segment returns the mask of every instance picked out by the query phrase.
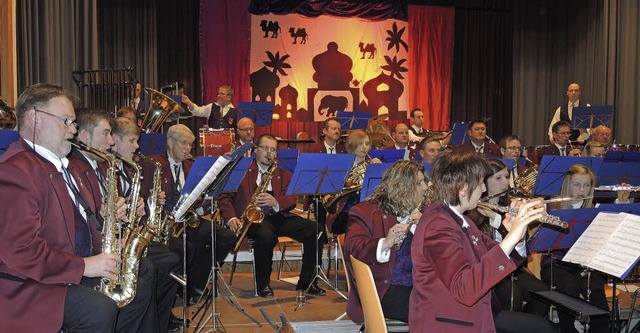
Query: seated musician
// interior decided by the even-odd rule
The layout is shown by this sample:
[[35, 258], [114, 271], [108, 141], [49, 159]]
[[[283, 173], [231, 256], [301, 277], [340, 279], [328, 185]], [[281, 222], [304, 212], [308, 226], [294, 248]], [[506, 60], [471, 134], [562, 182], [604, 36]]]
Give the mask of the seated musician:
[[238, 122], [236, 130], [236, 140], [237, 138], [236, 146], [238, 147], [248, 142], [253, 142], [255, 138], [255, 127], [254, 123], [251, 119], [247, 117], [242, 117]]
[[[189, 158], [195, 137], [189, 128], [182, 124], [177, 124], [170, 127], [167, 132], [167, 151], [163, 154], [148, 156], [162, 165], [162, 189], [166, 194], [166, 201], [165, 210], [170, 212], [174, 209], [193, 163]], [[192, 259], [188, 259], [188, 282], [190, 298], [194, 299], [202, 294], [207, 284], [212, 267], [211, 254], [211, 222], [206, 220], [201, 220], [197, 227], [186, 227], [187, 238], [193, 245], [195, 249]], [[235, 243], [235, 235], [227, 229], [214, 222], [216, 233], [216, 260], [219, 265], [223, 263], [225, 258]], [[182, 255], [182, 240], [169, 242], [172, 249]], [[152, 170], [145, 170], [145, 174], [152, 174]], [[172, 244], [179, 244], [178, 248]]]
[[392, 149], [405, 150], [405, 154], [404, 159], [408, 159], [410, 154], [409, 145], [409, 130], [407, 125], [403, 123], [399, 123], [395, 125], [391, 135], [395, 143]]
[[610, 128], [604, 125], [599, 125], [592, 130], [591, 134], [591, 138], [590, 142], [598, 142], [602, 144], [603, 146], [608, 147], [612, 142], [612, 132]]
[[443, 148], [440, 140], [435, 138], [429, 138], [421, 141], [419, 147], [419, 153], [422, 159], [423, 163], [432, 163], [437, 155], [443, 152]]
[[419, 108], [414, 108], [410, 113], [410, 117], [412, 125], [409, 128], [409, 141], [421, 141], [427, 134], [427, 130], [422, 127], [423, 125], [424, 115], [423, 111]]
[[339, 121], [335, 117], [331, 117], [326, 119], [323, 123], [323, 127], [322, 131], [324, 138], [320, 144], [313, 145], [305, 152], [312, 153], [319, 153], [334, 154], [345, 153], [346, 151], [344, 143], [341, 139], [341, 125]]
[[[367, 155], [371, 149], [371, 141], [369, 136], [364, 130], [354, 130], [349, 133], [346, 142], [347, 152], [356, 155], [352, 169], [350, 171], [343, 191], [348, 191], [348, 193], [333, 194], [323, 197], [323, 205], [328, 197], [332, 202], [331, 207], [325, 207], [329, 213], [327, 217], [327, 226], [332, 234], [345, 234], [347, 227], [347, 222], [349, 209], [360, 201], [360, 190], [364, 177], [368, 163], [382, 163], [377, 157], [372, 159]], [[357, 191], [352, 189], [359, 186]]]
[[[494, 288], [502, 309], [506, 310], [530, 313], [543, 317], [547, 316], [549, 307], [548, 305], [532, 297], [530, 291], [543, 291], [549, 289], [548, 285], [537, 278], [525, 267], [526, 260], [508, 277], [500, 281]], [[488, 160], [492, 172], [484, 180], [486, 191], [481, 200], [493, 205], [510, 206], [511, 201], [508, 192], [510, 188], [509, 179], [509, 171], [506, 164], [499, 159]], [[469, 217], [484, 234], [499, 242], [506, 236], [507, 230], [503, 223], [506, 214], [492, 210], [489, 206], [482, 206], [464, 213]], [[522, 257], [528, 257], [526, 242], [523, 247], [518, 248]]]
[[552, 126], [552, 132], [553, 140], [551, 145], [539, 148], [536, 151], [538, 158], [537, 165], [542, 160], [542, 156], [546, 155], [567, 156], [580, 156], [581, 150], [572, 146], [570, 141], [571, 131], [569, 122], [559, 121]]
[[[153, 282], [141, 275], [137, 288], [137, 294], [132, 302], [120, 309], [111, 298], [93, 288], [102, 277], [115, 281], [119, 273], [120, 257], [113, 253], [102, 253], [102, 236], [98, 230], [102, 227], [97, 215], [98, 209], [89, 198], [92, 192], [83, 180], [69, 175], [67, 156], [71, 150], [70, 142], [77, 130], [72, 96], [58, 86], [46, 84], [36, 84], [25, 89], [18, 100], [16, 107], [20, 139], [12, 144], [0, 158], [0, 200], [5, 208], [0, 211], [0, 304], [3, 309], [0, 313], [0, 326], [4, 332], [58, 332], [60, 328], [70, 332], [140, 332], [143, 322], [153, 317], [144, 318], [151, 299]], [[126, 205], [120, 201], [115, 212], [107, 212], [119, 218], [125, 218]]]
[[469, 123], [469, 126], [467, 133], [471, 142], [460, 145], [454, 148], [453, 151], [459, 152], [474, 151], [486, 157], [492, 157], [499, 158], [500, 156], [499, 146], [493, 142], [487, 135], [486, 123], [482, 120], [474, 120]]
[[[348, 229], [345, 238], [344, 253], [348, 270], [352, 272], [350, 255], [368, 265], [371, 269], [385, 317], [408, 322], [409, 310], [409, 297], [412, 287], [410, 246], [415, 223], [419, 221], [421, 214], [418, 208], [424, 199], [427, 188], [424, 167], [415, 161], [401, 160], [396, 162], [384, 172], [381, 183], [365, 201], [353, 206], [349, 213]], [[349, 275], [351, 288], [348, 296], [347, 313], [353, 322], [362, 323], [364, 319], [362, 308], [353, 276]]]
[[[250, 228], [246, 236], [254, 240], [255, 277], [259, 296], [265, 298], [273, 298], [274, 294], [270, 286], [270, 277], [272, 268], [273, 248], [278, 242], [278, 236], [288, 236], [302, 243], [303, 247], [302, 266], [299, 281], [296, 287], [297, 296], [304, 296], [306, 290], [306, 294], [325, 296], [325, 291], [317, 286], [317, 281], [313, 280], [315, 269], [316, 261], [321, 253], [321, 248], [316, 237], [318, 230], [316, 223], [291, 213], [296, 203], [296, 196], [286, 196], [286, 192], [292, 177], [290, 173], [271, 164], [277, 163], [277, 140], [270, 133], [258, 137], [255, 158], [241, 183], [237, 193], [223, 195], [219, 201], [219, 205], [222, 216], [232, 231], [237, 233], [243, 226]], [[241, 220], [244, 210], [251, 204], [257, 206], [265, 214], [262, 223], [253, 223]], [[265, 192], [255, 193], [257, 188], [262, 188]]]
[[485, 159], [473, 151], [438, 155], [431, 168], [431, 181], [435, 190], [433, 203], [422, 211], [422, 216], [414, 234], [411, 246], [411, 255], [413, 266], [413, 289], [410, 297], [409, 326], [411, 332], [534, 332], [555, 332], [554, 327], [546, 320], [534, 315], [518, 312], [502, 311], [493, 292], [495, 285], [514, 271], [523, 259], [516, 250], [522, 246], [528, 224], [540, 218], [545, 210], [542, 200], [523, 201], [515, 217], [508, 215], [505, 219], [504, 224], [508, 232], [499, 243], [484, 235], [471, 220], [463, 216], [463, 212], [475, 208], [485, 188], [483, 179], [491, 170]]
[[606, 152], [606, 146], [601, 143], [597, 141], [591, 141], [584, 146], [580, 155], [580, 156], [587, 157], [604, 157], [604, 156]]
[[[586, 270], [578, 265], [561, 261], [568, 250], [555, 250], [551, 252], [551, 257], [543, 255], [541, 266], [541, 279], [550, 285], [552, 279], [557, 291], [578, 298], [581, 294], [584, 300], [589, 299], [589, 302], [604, 309], [608, 309], [608, 305], [604, 290], [606, 277], [595, 270], [586, 275]], [[596, 178], [593, 172], [584, 164], [575, 164], [569, 168], [565, 174], [560, 193], [561, 198], [576, 198], [576, 201], [567, 201], [551, 204], [552, 209], [576, 209], [593, 207], [592, 200]], [[558, 308], [558, 315], [562, 333], [577, 332], [574, 325], [575, 316]], [[597, 316], [590, 319], [590, 332], [609, 332], [608, 317]], [[591, 295], [586, 297], [589, 290]]]

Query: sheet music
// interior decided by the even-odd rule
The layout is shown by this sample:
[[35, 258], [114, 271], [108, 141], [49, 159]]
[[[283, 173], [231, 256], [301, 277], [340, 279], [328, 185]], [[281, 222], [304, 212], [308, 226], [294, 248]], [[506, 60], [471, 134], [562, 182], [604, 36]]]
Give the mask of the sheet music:
[[188, 194], [184, 200], [180, 199], [174, 210], [174, 217], [176, 221], [180, 221], [183, 217], [186, 212], [206, 189], [210, 185], [212, 184], [222, 170], [231, 160], [220, 156], [203, 177], [201, 181], [196, 185], [192, 192]]
[[624, 278], [630, 269], [635, 263], [640, 255], [640, 246], [638, 242], [640, 235], [640, 216], [624, 213], [610, 213], [600, 212], [590, 225], [572, 247], [563, 260], [569, 262], [583, 265], [620, 278]]

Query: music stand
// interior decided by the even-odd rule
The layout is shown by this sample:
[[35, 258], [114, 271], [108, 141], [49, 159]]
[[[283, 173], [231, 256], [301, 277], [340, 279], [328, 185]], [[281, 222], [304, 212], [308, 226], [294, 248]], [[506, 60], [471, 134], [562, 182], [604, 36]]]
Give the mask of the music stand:
[[139, 141], [139, 151], [143, 154], [147, 155], [151, 155], [164, 154], [167, 149], [167, 135], [163, 133], [141, 133]]
[[449, 140], [449, 144], [454, 145], [459, 145], [470, 142], [470, 139], [467, 132], [469, 127], [469, 123], [460, 122], [458, 123], [454, 123], [450, 141]]
[[602, 164], [603, 158], [581, 157], [544, 155], [539, 166], [538, 176], [535, 183], [532, 191], [534, 196], [553, 196], [559, 194], [567, 170], [574, 164], [586, 164], [596, 175]]
[[359, 112], [354, 111], [352, 112], [342, 111], [338, 111], [336, 119], [340, 122], [342, 130], [365, 129], [368, 125], [368, 121], [373, 116], [371, 112]]
[[573, 107], [572, 114], [571, 125], [572, 129], [590, 129], [602, 125], [609, 127], [609, 126], [613, 112], [613, 105], [606, 105], [602, 106], [591, 106], [587, 107], [585, 106]]
[[295, 170], [297, 163], [298, 159], [299, 151], [298, 149], [278, 149], [277, 153], [278, 159], [278, 167], [283, 169], [293, 174]]
[[371, 150], [368, 155], [372, 158], [378, 158], [383, 163], [393, 163], [399, 160], [404, 159], [406, 154], [407, 150], [403, 149], [383, 149], [379, 150]]
[[251, 119], [254, 122], [255, 126], [271, 126], [272, 122], [272, 116], [273, 112], [274, 104], [269, 102], [240, 102], [238, 106], [239, 113], [238, 118], [239, 119], [246, 117]]
[[425, 170], [425, 171], [428, 176], [430, 176], [430, 172], [432, 164], [427, 162], [428, 163], [423, 163]]
[[18, 131], [10, 130], [0, 130], [0, 155], [4, 153], [8, 148], [10, 144], [19, 139], [19, 133]]
[[381, 183], [383, 172], [388, 169], [393, 163], [378, 163], [376, 164], [369, 164], [365, 172], [363, 183], [361, 191], [360, 202], [363, 202], [373, 191], [375, 187]]
[[[288, 187], [286, 195], [310, 195], [318, 198], [323, 195], [341, 192], [355, 160], [355, 155], [351, 154], [336, 154], [302, 153], [300, 157], [291, 181]], [[317, 254], [316, 257], [315, 275], [311, 280], [310, 287], [316, 279], [321, 280], [344, 298], [346, 298], [341, 292], [332, 286], [329, 280], [320, 267], [320, 263]], [[325, 230], [320, 232], [316, 226], [316, 241], [318, 241]], [[315, 201], [315, 211], [318, 212], [319, 206], [317, 198]], [[322, 253], [322, 248], [318, 245], [318, 253]]]
[[[596, 174], [599, 186], [611, 186], [626, 183], [630, 185], [640, 185], [640, 162], [609, 163], [605, 160], [602, 166]], [[616, 191], [597, 191], [599, 197], [609, 197], [616, 196]]]

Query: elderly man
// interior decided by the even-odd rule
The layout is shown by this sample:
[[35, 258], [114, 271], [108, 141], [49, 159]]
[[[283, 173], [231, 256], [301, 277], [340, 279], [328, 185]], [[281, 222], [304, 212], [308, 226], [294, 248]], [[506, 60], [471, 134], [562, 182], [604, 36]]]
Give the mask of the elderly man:
[[462, 145], [455, 147], [454, 151], [474, 151], [486, 157], [493, 157], [497, 158], [500, 157], [500, 153], [499, 146], [491, 141], [487, 135], [486, 123], [482, 120], [474, 120], [469, 123], [469, 126], [467, 132], [471, 142], [462, 144]]
[[[116, 281], [120, 259], [117, 255], [101, 253], [100, 223], [96, 215], [96, 208], [88, 198], [92, 195], [84, 182], [72, 176], [67, 169], [69, 161], [66, 157], [71, 150], [70, 140], [76, 132], [75, 114], [71, 96], [60, 87], [46, 84], [37, 84], [26, 88], [17, 102], [16, 109], [21, 139], [13, 143], [0, 158], [0, 201], [10, 209], [0, 210], [0, 304], [3, 310], [0, 314], [0, 327], [6, 332], [41, 332], [62, 330], [77, 332], [111, 332], [138, 331], [151, 299], [151, 289], [145, 287], [146, 281], [140, 281], [137, 295], [130, 304], [120, 309], [112, 299], [93, 288], [101, 277]], [[123, 206], [119, 206], [116, 216], [123, 216]]]
[[[548, 130], [548, 134], [550, 141], [553, 141], [553, 132], [552, 128], [555, 123], [559, 121], [563, 121], [570, 124], [571, 122], [573, 110], [574, 107], [583, 106], [590, 106], [588, 103], [580, 101], [580, 97], [581, 93], [580, 85], [576, 83], [571, 83], [567, 89], [566, 94], [568, 98], [567, 104], [562, 105], [557, 108], [551, 121]], [[579, 135], [579, 131], [574, 131], [571, 135], [571, 140], [576, 140]]]
[[224, 128], [236, 128], [238, 113], [238, 109], [235, 108], [231, 102], [234, 93], [232, 88], [227, 85], [223, 85], [218, 89], [217, 102], [203, 106], [199, 106], [192, 102], [187, 95], [182, 95], [182, 102], [186, 104], [193, 115], [196, 116], [208, 118], [208, 126], [215, 129]]
[[591, 142], [592, 141], [595, 141], [600, 143], [601, 144], [606, 147], [607, 146], [611, 145], [612, 141], [612, 132], [610, 128], [601, 124], [593, 129], [591, 134], [592, 138]]

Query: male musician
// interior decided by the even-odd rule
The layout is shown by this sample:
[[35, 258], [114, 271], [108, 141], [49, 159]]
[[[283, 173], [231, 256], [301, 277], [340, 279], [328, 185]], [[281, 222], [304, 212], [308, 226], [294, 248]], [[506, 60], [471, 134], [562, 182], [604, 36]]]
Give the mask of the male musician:
[[[244, 117], [238, 120], [236, 131], [236, 136], [237, 142], [233, 143], [238, 147], [239, 147], [245, 143], [249, 142], [253, 142], [255, 135], [255, 127], [254, 123], [249, 117]], [[250, 157], [252, 153], [252, 150], [248, 150], [243, 157]]]
[[[167, 154], [149, 156], [162, 165], [162, 189], [167, 195], [165, 210], [172, 211], [180, 196], [181, 191], [193, 163], [189, 158], [195, 137], [189, 128], [182, 124], [177, 124], [170, 127], [167, 132]], [[197, 228], [186, 227], [188, 239], [195, 245], [195, 253], [188, 268], [188, 281], [189, 291], [192, 297], [201, 295], [206, 285], [212, 267], [211, 256], [211, 222], [206, 220], [202, 220]], [[216, 231], [216, 261], [221, 265], [235, 243], [236, 236], [227, 229], [215, 223]]]
[[304, 291], [312, 295], [325, 296], [325, 291], [317, 286], [315, 281], [312, 283], [319, 246], [319, 242], [316, 238], [317, 224], [294, 214], [290, 212], [296, 205], [296, 197], [284, 195], [293, 175], [284, 170], [276, 167], [271, 176], [271, 180], [264, 193], [254, 193], [263, 176], [277, 157], [277, 140], [271, 134], [266, 134], [259, 137], [257, 141], [256, 156], [243, 180], [237, 193], [229, 195], [223, 195], [219, 203], [222, 215], [231, 230], [235, 232], [240, 229], [243, 223], [240, 218], [248, 205], [253, 202], [262, 209], [265, 215], [263, 223], [254, 223], [248, 231], [248, 237], [253, 238], [254, 242], [255, 273], [258, 296], [265, 298], [273, 298], [273, 291], [269, 285], [272, 265], [273, 249], [278, 241], [278, 236], [287, 236], [303, 243], [303, 253], [301, 274], [296, 289], [299, 295], [304, 295]]
[[410, 131], [409, 136], [409, 141], [419, 141], [427, 135], [427, 130], [422, 127], [424, 118], [424, 112], [419, 108], [414, 108], [410, 114], [412, 124], [409, 128]]
[[[92, 287], [99, 278], [116, 279], [120, 258], [113, 254], [100, 253], [100, 224], [96, 216], [97, 211], [91, 200], [83, 199], [92, 195], [82, 180], [72, 177], [67, 170], [68, 162], [66, 157], [71, 150], [70, 140], [76, 132], [75, 115], [71, 96], [60, 87], [47, 84], [37, 84], [26, 88], [19, 98], [16, 107], [21, 139], [13, 143], [0, 158], [0, 200], [8, 209], [0, 210], [0, 325], [5, 332], [51, 332], [60, 329], [76, 332], [137, 332], [152, 297], [148, 281], [141, 277], [136, 296], [130, 304], [119, 310], [115, 302]], [[116, 215], [123, 218], [126, 206], [119, 205]]]
[[420, 147], [419, 153], [422, 158], [423, 163], [432, 163], [434, 158], [443, 151], [442, 146], [440, 140], [433, 138], [428, 139], [423, 139], [420, 143], [419, 149]]
[[238, 111], [231, 102], [234, 93], [232, 88], [228, 85], [224, 85], [219, 88], [217, 96], [217, 102], [203, 106], [199, 106], [192, 102], [189, 97], [183, 94], [182, 97], [182, 102], [186, 104], [191, 112], [195, 116], [204, 117], [208, 118], [208, 126], [215, 129], [224, 128], [236, 128], [236, 126]]
[[[581, 94], [580, 85], [576, 83], [571, 83], [567, 89], [568, 103], [558, 107], [555, 112], [553, 117], [549, 125], [548, 134], [550, 141], [554, 141], [553, 130], [553, 125], [559, 121], [563, 121], [569, 124], [571, 123], [573, 107], [584, 106], [591, 106], [585, 102], [581, 102], [579, 98]], [[571, 135], [571, 140], [577, 140], [579, 135], [579, 131], [574, 131]]]
[[124, 106], [119, 109], [117, 113], [117, 117], [122, 117], [126, 118], [130, 120], [135, 124], [137, 124], [136, 109], [131, 106]]
[[342, 143], [340, 139], [341, 137], [341, 125], [339, 121], [335, 117], [331, 117], [326, 119], [323, 123], [323, 127], [322, 132], [325, 139], [319, 144], [314, 145], [308, 152], [313, 153], [320, 153], [333, 154], [346, 153], [346, 148], [343, 141]]
[[553, 138], [552, 145], [544, 147], [537, 149], [538, 165], [542, 159], [542, 156], [546, 155], [567, 156], [579, 156], [581, 152], [580, 149], [572, 147], [569, 143], [570, 143], [569, 139], [571, 134], [570, 126], [568, 122], [563, 121], [559, 121], [554, 124], [552, 128], [553, 134]]
[[465, 143], [455, 148], [454, 151], [460, 152], [467, 151], [474, 151], [486, 157], [491, 157], [500, 158], [500, 153], [499, 146], [491, 141], [486, 134], [486, 123], [482, 120], [474, 120], [469, 123], [469, 127], [467, 133], [470, 139], [471, 143]]
[[600, 143], [604, 146], [606, 147], [610, 145], [612, 141], [611, 130], [610, 128], [604, 125], [599, 125], [593, 129], [591, 134], [592, 140], [590, 141], [596, 141]]

